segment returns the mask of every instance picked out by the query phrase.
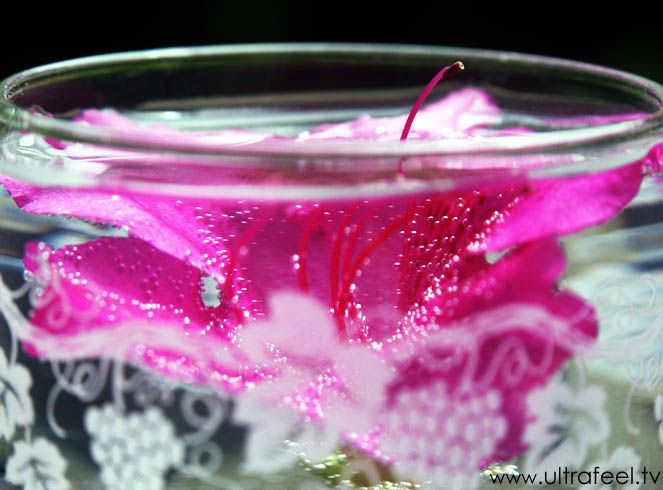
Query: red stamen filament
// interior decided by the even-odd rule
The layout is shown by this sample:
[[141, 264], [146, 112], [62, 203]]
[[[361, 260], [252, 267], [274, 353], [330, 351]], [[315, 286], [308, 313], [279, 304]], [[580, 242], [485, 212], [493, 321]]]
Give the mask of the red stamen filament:
[[330, 254], [330, 261], [331, 269], [330, 273], [331, 293], [332, 303], [339, 328], [341, 334], [344, 330], [344, 323], [340, 312], [339, 291], [338, 291], [340, 283], [339, 279], [341, 275], [341, 255], [345, 228], [348, 226], [359, 206], [355, 205], [345, 213], [338, 225], [336, 230], [333, 235], [332, 244], [332, 248]]
[[[344, 316], [345, 309], [352, 300], [352, 296], [349, 292], [350, 286], [367, 259], [392, 235], [400, 230], [410, 221], [415, 208], [413, 199], [408, 205], [408, 210], [384, 229], [368, 244], [361, 249], [353, 261], [351, 257], [361, 230], [365, 225], [366, 218], [350, 230], [342, 259], [343, 238], [358, 207], [352, 209], [342, 218], [334, 235], [331, 253], [331, 293], [334, 315], [337, 321], [338, 331], [343, 339], [347, 334]], [[464, 66], [462, 62], [458, 61], [441, 69], [425, 87], [411, 108], [401, 134], [400, 140], [405, 141], [409, 134], [415, 117], [427, 98], [439, 82], [449, 75], [455, 74], [463, 70]], [[398, 172], [403, 176], [402, 159], [398, 166]], [[306, 247], [307, 239], [305, 245], [299, 249], [301, 253]], [[401, 262], [401, 276], [405, 269]]]
[[[460, 61], [458, 61], [441, 69], [426, 86], [413, 105], [409, 113], [401, 134], [400, 141], [405, 141], [409, 134], [415, 117], [421, 107], [436, 85], [448, 75], [450, 76], [464, 70], [464, 64]], [[398, 171], [399, 175], [403, 176], [403, 160], [401, 160], [398, 165]]]
[[416, 115], [426, 99], [435, 87], [447, 74], [452, 75], [464, 70], [464, 64], [460, 61], [458, 61], [441, 69], [426, 86], [417, 99], [411, 109], [403, 129], [400, 139], [402, 141], [406, 140], [411, 128], [413, 122]]
[[319, 223], [320, 218], [322, 214], [322, 209], [318, 207], [311, 214], [306, 223], [304, 230], [301, 235], [298, 250], [298, 266], [297, 273], [300, 289], [304, 292], [308, 292], [308, 278], [306, 270], [307, 266], [307, 252], [311, 236], [314, 231], [314, 229]]

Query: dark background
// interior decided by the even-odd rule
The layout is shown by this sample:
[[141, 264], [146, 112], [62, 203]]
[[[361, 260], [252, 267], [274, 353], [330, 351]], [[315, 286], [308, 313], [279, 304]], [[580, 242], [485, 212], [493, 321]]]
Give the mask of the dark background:
[[72, 7], [63, 2], [6, 4], [0, 7], [2, 54], [0, 69], [1, 77], [38, 64], [93, 54], [158, 47], [227, 43], [290, 41], [349, 41], [410, 43], [502, 49], [549, 55], [591, 62], [631, 71], [663, 83], [663, 16], [654, 7], [657, 3], [640, 1], [620, 2], [565, 1], [493, 2], [438, 0], [434, 2], [410, 1], [367, 3], [358, 0], [352, 3], [310, 1], [258, 2], [236, 0], [232, 2], [210, 1], [149, 4], [136, 0], [132, 3], [88, 2]]

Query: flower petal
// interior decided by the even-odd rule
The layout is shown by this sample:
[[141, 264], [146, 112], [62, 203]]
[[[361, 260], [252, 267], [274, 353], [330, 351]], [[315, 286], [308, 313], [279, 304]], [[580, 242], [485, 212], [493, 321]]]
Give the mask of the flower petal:
[[663, 172], [663, 143], [659, 143], [652, 148], [647, 155], [644, 160], [643, 165], [646, 171], [651, 174], [657, 175]]
[[[215, 145], [244, 145], [261, 141], [280, 138], [273, 134], [239, 129], [230, 129], [218, 131], [184, 131], [161, 125], [142, 125], [112, 109], [99, 110], [95, 109], [88, 109], [81, 112], [74, 120], [100, 127], [111, 128], [125, 132], [129, 136], [145, 138], [152, 144], [157, 144], [161, 142], [187, 144], [205, 143]], [[87, 145], [77, 145], [73, 147], [69, 144], [69, 149], [74, 149], [79, 156], [84, 155], [91, 147]]]
[[258, 374], [241, 377], [241, 362], [234, 357], [232, 344], [238, 326], [244, 318], [241, 302], [225, 301], [214, 307], [205, 306], [201, 294], [201, 271], [160, 251], [143, 241], [135, 238], [112, 238], [108, 237], [78, 245], [66, 246], [54, 251], [43, 244], [30, 243], [27, 250], [26, 267], [35, 277], [42, 291], [37, 297], [29, 334], [23, 339], [31, 353], [49, 358], [68, 359], [90, 356], [109, 357], [140, 364], [177, 379], [204, 384], [212, 382], [225, 389], [239, 389]]
[[[504, 424], [481, 446], [462, 443], [460, 460], [488, 463], [494, 460], [506, 460], [524, 451], [523, 432], [527, 420], [526, 401], [528, 393], [536, 387], [543, 386], [571, 355], [591, 345], [597, 334], [597, 323], [593, 310], [575, 295], [556, 291], [556, 281], [563, 271], [563, 257], [559, 245], [550, 240], [526, 245], [507, 255], [480, 275], [459, 286], [460, 291], [466, 286], [470, 294], [441, 299], [460, 305], [454, 315], [440, 315], [436, 327], [434, 314], [427, 334], [413, 355], [405, 359], [399, 369], [399, 376], [390, 389], [390, 399], [384, 429], [391, 441], [401, 441], [409, 434], [429, 434], [422, 447], [444, 439], [444, 426], [440, 420], [452, 417], [441, 408], [437, 411], [436, 397], [453, 407], [465, 403], [470, 407], [479, 404], [493, 405], [499, 416], [487, 417], [491, 420], [502, 419]], [[419, 460], [416, 446], [402, 448], [400, 443], [396, 453], [413, 455], [407, 467], [417, 467], [416, 463], [429, 464], [430, 460]], [[484, 418], [478, 411], [474, 420], [466, 420], [457, 427], [480, 426]], [[435, 465], [449, 470], [461, 471], [452, 463], [440, 458]], [[410, 410], [404, 409], [404, 400], [421, 400]], [[474, 412], [468, 408], [457, 416], [467, 418]], [[437, 396], [429, 394], [433, 386], [441, 387]], [[416, 426], [410, 427], [403, 420], [411, 420]], [[479, 453], [480, 447], [493, 449]], [[490, 402], [492, 396], [500, 403]], [[469, 442], [474, 432], [466, 437]], [[433, 311], [434, 303], [427, 306]]]
[[[198, 206], [188, 206], [175, 199], [134, 194], [117, 194], [101, 191], [43, 187], [32, 186], [2, 176], [1, 181], [17, 203], [24, 211], [37, 214], [49, 214], [78, 217], [89, 221], [126, 228], [131, 235], [141, 238], [155, 247], [192, 264], [222, 280], [225, 276], [224, 268], [228, 266], [228, 257], [229, 253], [222, 240], [209, 236], [208, 223], [204, 223]], [[232, 221], [218, 216], [214, 224], [220, 232], [232, 233]]]
[[[500, 112], [496, 104], [485, 91], [473, 88], [465, 88], [451, 93], [442, 99], [428, 104], [418, 112], [407, 140], [422, 139], [436, 139], [452, 137], [466, 137], [473, 130], [487, 126], [498, 124], [501, 120]], [[407, 114], [390, 117], [371, 117], [366, 115], [350, 122], [335, 124], [325, 124], [298, 136], [297, 141], [324, 139], [345, 139], [378, 141], [385, 140], [399, 140], [407, 118]]]
[[541, 238], [569, 234], [604, 222], [614, 217], [634, 198], [640, 187], [643, 171], [641, 161], [616, 169], [599, 173], [563, 178], [556, 178], [533, 183], [529, 191], [525, 192], [505, 214], [502, 220], [491, 228], [484, 248], [491, 251], [500, 251], [520, 243]]

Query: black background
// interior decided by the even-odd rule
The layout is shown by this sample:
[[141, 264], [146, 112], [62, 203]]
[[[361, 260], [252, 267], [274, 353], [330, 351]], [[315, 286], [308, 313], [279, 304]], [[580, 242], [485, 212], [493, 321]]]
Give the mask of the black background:
[[148, 4], [137, 0], [132, 3], [90, 2], [69, 6], [63, 2], [6, 4], [0, 8], [2, 54], [0, 72], [2, 77], [29, 67], [53, 61], [94, 54], [159, 47], [225, 43], [292, 41], [350, 41], [428, 44], [503, 49], [556, 56], [592, 62], [626, 70], [663, 82], [663, 15], [654, 9], [655, 2], [599, 2], [567, 1], [491, 2], [438, 0], [434, 2], [412, 1], [366, 3], [358, 0], [352, 3], [307, 1], [299, 0], [286, 2], [212, 1]]

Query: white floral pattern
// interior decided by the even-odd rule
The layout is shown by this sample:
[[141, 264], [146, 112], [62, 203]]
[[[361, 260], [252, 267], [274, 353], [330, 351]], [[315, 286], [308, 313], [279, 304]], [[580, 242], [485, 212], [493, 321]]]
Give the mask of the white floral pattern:
[[404, 390], [400, 392], [394, 404], [389, 411], [384, 426], [385, 433], [383, 445], [389, 457], [394, 459], [397, 468], [404, 475], [412, 475], [423, 481], [430, 479], [436, 485], [447, 484], [452, 488], [473, 489], [479, 482], [479, 468], [483, 460], [493, 454], [498, 442], [506, 435], [507, 423], [500, 411], [502, 401], [498, 390], [490, 390], [484, 393], [471, 393], [449, 397], [445, 382], [438, 380], [421, 388]]
[[[327, 318], [315, 302], [283, 294], [281, 304], [273, 309], [282, 314], [255, 324], [256, 331], [242, 337], [245, 342], [262, 342], [265, 363], [274, 361], [269, 354], [275, 347], [281, 354], [302, 353], [301, 358], [328, 358], [334, 361], [337, 378], [350, 397], [330, 396], [319, 405], [325, 416], [315, 423], [306, 420], [288, 403], [277, 403], [289, 389], [310, 383], [311, 369], [280, 370], [280, 377], [237, 399], [232, 423], [249, 425], [242, 471], [251, 474], [269, 474], [294, 466], [303, 453], [312, 461], [320, 460], [342, 444], [350, 413], [355, 416], [351, 426], [366, 429], [376, 408], [369, 403], [389, 378], [388, 368], [382, 371], [369, 350], [357, 346], [344, 350], [335, 348], [335, 338], [311, 334], [312, 330], [332, 330], [326, 323], [312, 324], [299, 322], [287, 310], [303, 310], [305, 318]], [[501, 412], [507, 402], [498, 390], [449, 395], [443, 381], [399, 392], [385, 416], [384, 426], [395, 430], [381, 433], [397, 462], [396, 470], [419, 478], [420, 485], [403, 484], [403, 488], [438, 488], [423, 481], [433, 476], [433, 483], [443, 482], [449, 488], [473, 489], [479, 482], [480, 472], [473, 470], [485, 456], [492, 453], [506, 430], [506, 422]], [[559, 466], [590, 471], [596, 467], [613, 473], [640, 468], [642, 459], [633, 447], [618, 447], [609, 453], [607, 441], [611, 428], [605, 408], [606, 394], [602, 387], [582, 385], [578, 388], [558, 379], [528, 396], [528, 415], [532, 421], [526, 428], [525, 441], [531, 446], [525, 454], [525, 472], [541, 471]], [[117, 403], [87, 409], [84, 421], [91, 438], [90, 448], [93, 460], [100, 466], [100, 478], [108, 489], [164, 489], [166, 472], [173, 469], [192, 476], [189, 456], [197, 444], [201, 454], [210, 449], [212, 434], [203, 428], [194, 439], [178, 437], [172, 424], [156, 406], [158, 397], [151, 400], [144, 412], [128, 413]], [[30, 395], [32, 380], [28, 370], [16, 362], [15, 351], [9, 356], [0, 348], [0, 438], [10, 441], [5, 473], [6, 481], [27, 490], [68, 490], [72, 488], [66, 477], [67, 462], [54, 443], [42, 437], [31, 440], [30, 431], [35, 415]], [[71, 389], [72, 394], [93, 393], [74, 389], [73, 380], [90, 383], [90, 364], [66, 372], [61, 381]], [[663, 393], [655, 397], [653, 410], [658, 429], [659, 442], [663, 445]], [[639, 484], [621, 484], [582, 486], [596, 490], [636, 490]], [[193, 427], [205, 427], [214, 417], [196, 422], [194, 413], [187, 421]], [[444, 424], [443, 437], [432, 438], [431, 426]], [[587, 462], [590, 451], [599, 447], [603, 458]], [[273, 329], [268, 336], [263, 328], [286, 323], [290, 328]], [[356, 489], [353, 483], [343, 479], [336, 488]], [[300, 488], [324, 488], [324, 483], [306, 482]], [[368, 406], [372, 412], [361, 414], [357, 417], [356, 406]], [[133, 378], [125, 378], [127, 389], [134, 384]], [[106, 382], [106, 369], [103, 373], [99, 390]], [[358, 375], [366, 371], [377, 374], [373, 377]], [[426, 466], [437, 457], [437, 464]]]
[[133, 413], [127, 416], [111, 404], [98, 408], [90, 406], [85, 415], [85, 426], [92, 438], [91, 452], [94, 460], [101, 468], [101, 479], [108, 489], [158, 490], [164, 488], [164, 474], [168, 469], [181, 463], [184, 456], [184, 446], [182, 441], [177, 439], [173, 426], [156, 407], [151, 407], [142, 413]]
[[524, 440], [530, 447], [525, 459], [526, 472], [541, 473], [561, 467], [572, 469], [581, 468], [587, 457], [589, 449], [605, 441], [610, 433], [610, 421], [604, 407], [606, 399], [605, 391], [597, 386], [582, 387], [576, 391], [568, 384], [555, 379], [547, 386], [531, 393], [527, 400], [529, 415], [536, 419], [526, 427]]
[[659, 442], [663, 447], [663, 395], [656, 395], [654, 406], [654, 413], [655, 419], [658, 423], [658, 438]]
[[597, 467], [603, 472], [611, 472], [614, 476], [619, 472], [624, 472], [628, 475], [633, 468], [634, 476], [637, 480], [623, 484], [623, 485], [615, 482], [606, 484], [600, 482], [582, 486], [584, 489], [593, 490], [635, 490], [641, 487], [642, 483], [640, 479], [639, 471], [642, 459], [633, 448], [629, 447], [621, 446], [616, 448], [608, 458], [604, 459], [588, 464], [587, 470], [591, 472], [593, 468]]
[[9, 364], [4, 352], [0, 348], [0, 436], [6, 440], [10, 440], [14, 435], [16, 426], [27, 426], [33, 423], [34, 417], [34, 412], [29, 392], [32, 382], [29, 371], [23, 366], [19, 364]]
[[[251, 473], [268, 473], [291, 466], [300, 454], [313, 461], [323, 458], [340, 445], [344, 433], [360, 433], [373, 428], [376, 415], [382, 407], [384, 388], [391, 376], [390, 368], [367, 347], [359, 345], [342, 345], [335, 334], [335, 326], [325, 307], [309, 297], [300, 294], [280, 293], [273, 296], [270, 302], [270, 320], [254, 323], [241, 334], [241, 342], [250, 352], [260, 354], [259, 361], [264, 365], [278, 368], [279, 374], [270, 382], [264, 383], [251, 392], [242, 396], [234, 420], [251, 427], [248, 448], [245, 453], [244, 470]], [[285, 364], [282, 359], [292, 357], [292, 362]]]
[[6, 476], [8, 481], [15, 485], [19, 485], [25, 490], [68, 490], [70, 486], [64, 475], [67, 467], [66, 461], [55, 446], [44, 438], [38, 438], [32, 442], [20, 441], [16, 442], [13, 447], [14, 451], [7, 463], [6, 470]]
[[338, 447], [340, 433], [325, 425], [307, 423], [297, 414], [291, 410], [271, 403], [262, 391], [256, 394], [252, 393], [241, 397], [233, 419], [238, 423], [245, 424], [250, 428], [241, 471], [247, 474], [270, 474], [295, 465], [300, 454], [316, 462], [325, 457]]

